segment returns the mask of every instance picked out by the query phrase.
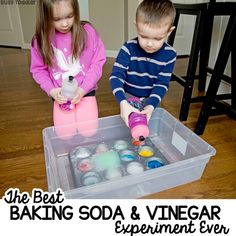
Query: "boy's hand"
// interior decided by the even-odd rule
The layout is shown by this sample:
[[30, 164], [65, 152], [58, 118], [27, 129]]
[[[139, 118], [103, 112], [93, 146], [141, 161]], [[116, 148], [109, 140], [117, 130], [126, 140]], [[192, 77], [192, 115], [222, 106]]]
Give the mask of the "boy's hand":
[[120, 103], [120, 113], [121, 117], [124, 121], [127, 127], [128, 125], [128, 118], [130, 114], [131, 113], [133, 112], [140, 113], [140, 111], [129, 104], [126, 100], [122, 100]]
[[154, 109], [155, 108], [151, 105], [148, 105], [143, 108], [145, 109], [141, 111], [141, 114], [146, 114], [148, 123], [150, 119], [153, 111]]
[[62, 104], [67, 102], [67, 99], [63, 96], [61, 94], [61, 88], [54, 88], [50, 91], [50, 95], [58, 104]]
[[76, 104], [79, 103], [79, 102], [81, 99], [85, 94], [85, 93], [84, 89], [83, 89], [79, 87], [78, 87], [76, 95], [71, 101], [72, 104]]

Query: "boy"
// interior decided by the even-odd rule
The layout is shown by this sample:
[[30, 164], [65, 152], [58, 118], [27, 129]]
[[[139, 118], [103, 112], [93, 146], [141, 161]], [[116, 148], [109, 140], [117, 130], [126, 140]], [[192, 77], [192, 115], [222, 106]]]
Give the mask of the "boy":
[[140, 111], [129, 104], [127, 100], [131, 95], [139, 98], [143, 101], [144, 109], [141, 113], [147, 115], [148, 122], [154, 110], [157, 107], [168, 90], [170, 78], [173, 70], [176, 59], [176, 51], [169, 45], [165, 41], [174, 29], [172, 25], [175, 17], [175, 10], [171, 0], [144, 0], [138, 7], [136, 13], [136, 20], [137, 38], [127, 41], [121, 48], [114, 64], [110, 78], [110, 83], [114, 96], [120, 104], [120, 110], [121, 116], [128, 127], [128, 117], [131, 112], [140, 112]]

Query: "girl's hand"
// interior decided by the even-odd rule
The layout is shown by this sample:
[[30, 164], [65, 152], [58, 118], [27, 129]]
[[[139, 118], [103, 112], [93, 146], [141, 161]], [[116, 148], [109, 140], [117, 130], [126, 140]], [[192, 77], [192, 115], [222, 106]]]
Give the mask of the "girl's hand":
[[54, 88], [50, 91], [50, 95], [58, 104], [62, 104], [67, 102], [67, 99], [63, 96], [61, 94], [61, 88]]
[[79, 102], [81, 99], [85, 94], [85, 92], [82, 88], [78, 87], [76, 95], [71, 101], [72, 104], [76, 104], [79, 103]]
[[145, 109], [141, 111], [141, 114], [146, 114], [148, 123], [150, 119], [153, 112], [154, 108], [152, 105], [148, 105], [143, 108]]
[[140, 111], [139, 110], [135, 108], [131, 105], [125, 100], [122, 100], [120, 103], [120, 113], [121, 117], [124, 121], [127, 127], [128, 125], [128, 119], [129, 115], [133, 112], [140, 113]]

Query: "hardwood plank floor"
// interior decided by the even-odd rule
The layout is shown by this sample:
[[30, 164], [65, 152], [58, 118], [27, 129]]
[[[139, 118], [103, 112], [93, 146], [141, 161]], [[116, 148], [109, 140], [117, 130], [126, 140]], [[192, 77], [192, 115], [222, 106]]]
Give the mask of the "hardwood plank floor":
[[[1, 99], [0, 104], [0, 197], [2, 197], [7, 189], [16, 187], [23, 191], [30, 191], [36, 187], [47, 191], [47, 182], [46, 177], [42, 138], [42, 129], [53, 125], [52, 118], [52, 101], [47, 96], [32, 79], [29, 70], [29, 65], [30, 61], [29, 50], [14, 49], [8, 48], [0, 48], [0, 95]], [[208, 143], [216, 148], [217, 152], [216, 156], [211, 158], [204, 172], [203, 176], [200, 180], [145, 197], [146, 198], [211, 198], [215, 199], [226, 198], [236, 198], [236, 122], [224, 115], [211, 117], [207, 125], [205, 132], [202, 136]], [[113, 63], [113, 59], [108, 59], [104, 69], [103, 76], [99, 83], [99, 89], [97, 93], [97, 97], [100, 117], [114, 115], [119, 113], [119, 107], [111, 93], [108, 80], [111, 69]], [[178, 118], [182, 96], [183, 88], [175, 82], [171, 82], [170, 88], [161, 106]], [[192, 104], [188, 120], [184, 124], [193, 130], [199, 111], [201, 104]], [[185, 59], [177, 60], [175, 70], [179, 72], [184, 72], [186, 63]]]

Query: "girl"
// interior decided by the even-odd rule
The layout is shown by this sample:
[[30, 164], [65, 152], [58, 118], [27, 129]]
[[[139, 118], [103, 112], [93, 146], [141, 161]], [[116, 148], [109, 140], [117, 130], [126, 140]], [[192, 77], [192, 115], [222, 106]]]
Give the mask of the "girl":
[[[32, 41], [31, 54], [31, 66], [30, 70], [34, 79], [47, 94], [53, 98], [54, 102], [53, 116], [54, 124], [57, 128], [57, 134], [64, 138], [70, 138], [77, 128], [80, 133], [86, 136], [93, 135], [96, 131], [98, 119], [98, 110], [95, 95], [95, 91], [97, 87], [97, 83], [102, 74], [102, 68], [105, 62], [105, 51], [103, 43], [95, 30], [90, 24], [80, 21], [79, 6], [77, 0], [40, 0], [37, 4], [36, 33]], [[65, 111], [60, 108], [60, 104], [66, 103], [67, 99], [61, 95], [61, 91], [62, 81], [72, 75], [78, 81], [78, 87], [76, 95], [71, 102], [75, 108], [69, 111]], [[66, 129], [59, 126], [73, 123], [77, 125], [67, 127]], [[86, 126], [80, 123], [87, 120], [94, 121]]]

